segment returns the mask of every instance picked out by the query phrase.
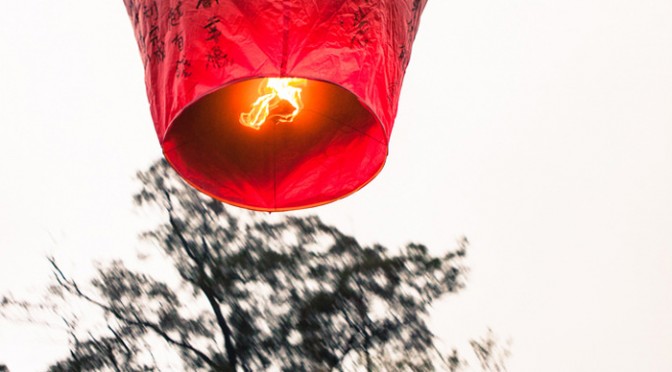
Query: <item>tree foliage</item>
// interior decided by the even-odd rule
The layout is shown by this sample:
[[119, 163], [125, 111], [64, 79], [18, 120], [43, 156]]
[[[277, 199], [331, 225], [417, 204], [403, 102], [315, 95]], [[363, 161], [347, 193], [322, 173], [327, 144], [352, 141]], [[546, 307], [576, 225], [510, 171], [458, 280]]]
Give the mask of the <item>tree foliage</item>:
[[51, 367], [51, 371], [93, 370], [146, 371], [158, 370], [168, 354], [175, 356], [185, 370], [220, 371], [266, 371], [394, 370], [411, 371], [448, 370], [455, 360], [437, 357], [433, 336], [425, 321], [430, 304], [442, 296], [462, 289], [464, 270], [460, 262], [466, 251], [466, 240], [459, 241], [456, 249], [436, 257], [422, 244], [409, 244], [394, 252], [380, 245], [363, 246], [354, 238], [323, 222], [316, 216], [266, 215], [229, 208], [187, 186], [164, 161], [160, 161], [137, 175], [143, 186], [134, 199], [140, 207], [161, 211], [165, 221], [142, 237], [156, 244], [171, 263], [165, 271], [174, 270], [176, 281], [163, 280], [150, 273], [132, 269], [118, 260], [99, 269], [97, 276], [85, 288], [64, 273], [55, 261], [51, 259], [56, 283], [53, 291], [61, 296], [82, 300], [100, 311], [103, 318], [95, 332], [79, 323], [80, 318], [63, 317], [72, 339], [69, 356]]

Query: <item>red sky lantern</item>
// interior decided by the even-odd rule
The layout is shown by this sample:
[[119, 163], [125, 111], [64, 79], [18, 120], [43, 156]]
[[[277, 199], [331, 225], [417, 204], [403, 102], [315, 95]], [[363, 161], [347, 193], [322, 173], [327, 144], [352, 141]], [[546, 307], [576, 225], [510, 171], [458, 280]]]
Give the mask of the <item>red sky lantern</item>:
[[384, 166], [403, 78], [425, 0], [125, 0], [144, 64], [146, 85], [153, 120], [165, 157], [184, 179], [198, 189], [224, 202], [255, 210], [274, 211], [290, 210], [325, 204], [353, 193], [372, 180]]

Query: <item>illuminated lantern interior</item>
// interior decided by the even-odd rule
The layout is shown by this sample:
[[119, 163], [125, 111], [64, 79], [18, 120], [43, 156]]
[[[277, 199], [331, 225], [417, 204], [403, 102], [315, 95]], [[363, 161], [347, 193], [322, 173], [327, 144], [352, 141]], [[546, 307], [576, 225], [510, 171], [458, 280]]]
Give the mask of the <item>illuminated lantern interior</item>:
[[227, 203], [255, 210], [272, 211], [292, 210], [325, 204], [349, 195], [366, 185], [379, 173], [385, 163], [404, 73], [425, 0], [182, 0], [177, 2], [152, 0], [125, 0], [145, 67], [145, 80], [154, 125], [165, 157], [182, 178], [199, 190]]
[[[302, 88], [306, 83], [306, 79], [296, 78], [269, 78], [263, 80], [259, 87], [259, 97], [252, 105], [251, 111], [240, 115], [240, 123], [245, 126], [258, 130], [268, 120], [277, 123], [292, 123], [303, 107], [302, 92]], [[291, 110], [288, 111], [280, 109], [283, 103], [290, 106]]]
[[[269, 109], [270, 115], [260, 126], [252, 128], [240, 123], [250, 110], [251, 102], [259, 102], [259, 87], [266, 79], [257, 78], [239, 82], [216, 91], [204, 97], [186, 109], [174, 122], [167, 134], [164, 142], [165, 156], [178, 172], [197, 188], [207, 193], [225, 197], [231, 203], [245, 206], [252, 202], [261, 206], [274, 201], [290, 207], [293, 199], [309, 205], [321, 205], [323, 194], [311, 189], [316, 184], [333, 184], [325, 193], [349, 193], [357, 190], [359, 177], [373, 178], [383, 165], [387, 154], [385, 135], [380, 124], [352, 93], [334, 84], [313, 80], [306, 80], [302, 94], [303, 104], [300, 113], [291, 120], [283, 120], [296, 109], [289, 102], [277, 100], [275, 109]], [[313, 199], [306, 199], [305, 195], [314, 195]]]

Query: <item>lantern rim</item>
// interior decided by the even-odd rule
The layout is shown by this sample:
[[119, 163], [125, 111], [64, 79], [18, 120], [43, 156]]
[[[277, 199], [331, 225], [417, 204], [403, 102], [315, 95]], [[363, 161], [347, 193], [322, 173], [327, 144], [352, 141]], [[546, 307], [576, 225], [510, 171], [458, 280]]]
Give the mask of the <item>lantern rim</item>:
[[229, 200], [222, 200], [222, 198], [217, 196], [192, 182], [191, 180], [183, 175], [178, 167], [175, 167], [171, 160], [166, 156], [166, 152], [163, 152], [164, 157], [170, 165], [186, 183], [200, 192], [218, 201], [237, 207], [259, 212], [285, 212], [303, 209], [313, 208], [332, 203], [345, 198], [357, 192], [367, 185], [377, 177], [384, 167], [386, 163], [389, 151], [387, 151], [379, 168], [374, 172], [370, 178], [353, 190], [338, 197], [315, 203], [303, 205], [300, 207], [295, 207], [265, 208], [261, 207], [237, 202]]

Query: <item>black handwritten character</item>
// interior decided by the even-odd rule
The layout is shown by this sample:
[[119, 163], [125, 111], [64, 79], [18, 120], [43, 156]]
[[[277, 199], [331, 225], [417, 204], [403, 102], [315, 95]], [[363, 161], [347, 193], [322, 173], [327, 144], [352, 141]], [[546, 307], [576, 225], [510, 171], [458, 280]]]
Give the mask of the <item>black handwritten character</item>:
[[141, 53], [143, 54], [146, 53], [146, 45], [145, 36], [142, 31], [143, 30], [138, 30], [136, 39]]
[[177, 5], [169, 10], [168, 18], [171, 26], [177, 26], [183, 14], [181, 7], [182, 7], [182, 2], [178, 1]]
[[149, 4], [151, 5], [144, 5], [143, 8], [143, 16], [148, 20], [153, 21], [157, 21], [159, 16], [158, 8], [156, 0]]
[[125, 0], [127, 10], [129, 15], [136, 25], [139, 21], [139, 7], [137, 7], [134, 0]]
[[367, 19], [369, 14], [371, 13], [371, 8], [364, 8], [360, 5], [357, 10], [356, 10], [354, 14], [353, 25], [356, 27], [361, 27], [368, 23]]
[[151, 48], [151, 58], [157, 59], [159, 61], [163, 61], [166, 55], [165, 50], [165, 42], [160, 39], [159, 32], [159, 26], [153, 25], [150, 30], [149, 37], [149, 44]]
[[136, 5], [135, 1], [133, 0], [126, 0], [127, 8], [128, 13], [134, 25], [137, 26], [139, 22], [140, 12], [140, 6]]
[[217, 27], [217, 24], [221, 22], [220, 21], [219, 17], [215, 16], [210, 18], [209, 18], [208, 22], [203, 28], [207, 30], [208, 36], [206, 39], [208, 41], [213, 41], [216, 43], [218, 42], [219, 38], [222, 34], [221, 33]]
[[173, 43], [178, 50], [179, 51], [183, 51], [184, 47], [184, 38], [182, 33], [178, 34], [171, 40], [172, 45]]
[[191, 76], [191, 62], [187, 59], [182, 59], [176, 61], [176, 78], [185, 78]]
[[216, 46], [211, 49], [211, 52], [207, 55], [207, 59], [206, 68], [210, 69], [211, 68], [215, 68], [219, 69], [229, 64], [230, 64], [228, 55], [223, 52], [220, 47]]
[[370, 6], [366, 7], [359, 6], [357, 10], [353, 13], [353, 19], [354, 33], [351, 39], [351, 45], [353, 46], [356, 44], [363, 46], [369, 43], [370, 41], [369, 35], [370, 27], [369, 17], [373, 9]]
[[[201, 6], [204, 8], [209, 8], [212, 6], [213, 0], [199, 0], [196, 7], [198, 10]], [[215, 0], [213, 1], [217, 4], [219, 4], [219, 0]]]
[[420, 6], [421, 0], [414, 0], [411, 17], [406, 23], [407, 27], [407, 40], [405, 40], [405, 44], [401, 46], [401, 52], [398, 58], [402, 61], [404, 68], [407, 66], [410, 61], [410, 55], [409, 51], [417, 31], [420, 13]]

